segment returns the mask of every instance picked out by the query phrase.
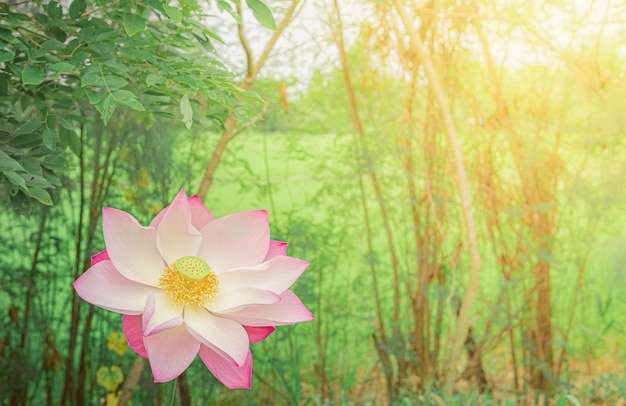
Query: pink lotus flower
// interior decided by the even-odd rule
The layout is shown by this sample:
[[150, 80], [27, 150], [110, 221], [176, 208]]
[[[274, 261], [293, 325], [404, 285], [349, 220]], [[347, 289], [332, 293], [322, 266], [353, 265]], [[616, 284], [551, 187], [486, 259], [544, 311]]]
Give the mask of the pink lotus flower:
[[272, 326], [291, 324], [312, 320], [313, 316], [289, 288], [309, 265], [306, 261], [286, 256], [286, 243], [270, 240], [267, 213], [261, 210], [236, 213], [215, 220], [196, 195], [187, 199], [182, 189], [170, 205], [158, 214], [148, 227], [141, 226], [135, 218], [126, 212], [110, 208], [103, 208], [103, 231], [106, 250], [92, 258], [92, 266], [73, 284], [80, 298], [105, 309], [123, 314], [122, 326], [130, 347], [141, 356], [148, 358], [156, 382], [165, 382], [178, 377], [198, 355], [211, 372], [228, 388], [250, 388], [252, 367], [249, 343], [261, 342], [275, 330]]

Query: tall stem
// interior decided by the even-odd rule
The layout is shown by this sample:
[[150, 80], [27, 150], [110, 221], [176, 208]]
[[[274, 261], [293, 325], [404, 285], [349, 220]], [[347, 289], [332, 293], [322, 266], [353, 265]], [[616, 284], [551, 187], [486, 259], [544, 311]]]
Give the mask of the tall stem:
[[[67, 356], [65, 366], [66, 370], [61, 404], [64, 405], [68, 402], [75, 405], [75, 387], [74, 354], [78, 332], [78, 322], [80, 302], [77, 294], [72, 289], [71, 298], [71, 322]], [[75, 266], [73, 280], [77, 279], [80, 274], [81, 268], [83, 223], [84, 219], [85, 197], [84, 189], [85, 185], [85, 126], [81, 122], [79, 137], [79, 174], [80, 178], [79, 185], [79, 190], [80, 198], [79, 203], [78, 224], [76, 232], [75, 261]]]
[[[369, 173], [381, 214], [385, 230], [390, 254], [392, 262], [392, 267], [394, 279], [394, 307], [392, 320], [396, 323], [399, 319], [399, 305], [400, 291], [399, 268], [399, 261], [394, 248], [393, 239], [391, 232], [391, 227], [384, 199], [377, 175], [373, 167], [373, 163], [366, 144], [367, 143], [363, 143], [363, 153]], [[360, 117], [355, 95], [350, 76], [350, 70], [345, 49], [343, 35], [343, 29], [341, 15], [337, 0], [334, 0], [334, 7], [337, 18], [338, 26], [334, 36], [340, 55], [343, 77], [354, 127], [359, 138], [365, 140], [366, 138]]]
[[161, 384], [161, 389], [163, 396], [163, 406], [173, 406], [175, 403], [176, 395], [177, 379]]

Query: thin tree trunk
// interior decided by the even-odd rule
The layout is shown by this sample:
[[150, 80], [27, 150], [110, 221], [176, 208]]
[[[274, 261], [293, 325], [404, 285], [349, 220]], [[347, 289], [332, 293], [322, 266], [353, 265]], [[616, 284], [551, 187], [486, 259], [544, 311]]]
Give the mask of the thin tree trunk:
[[395, 7], [411, 40], [411, 46], [421, 60], [426, 72], [430, 86], [434, 92], [440, 108], [449, 142], [455, 159], [458, 182], [458, 187], [462, 204], [462, 210], [467, 230], [467, 237], [471, 261], [468, 284], [465, 290], [457, 322], [457, 330], [452, 345], [449, 358], [444, 373], [444, 387], [450, 392], [458, 374], [456, 368], [458, 361], [469, 331], [472, 308], [479, 288], [481, 261], [476, 234], [469, 185], [462, 154], [449, 104], [437, 73], [418, 33], [412, 29], [412, 25], [406, 13], [403, 0], [394, 0]]
[[[395, 341], [400, 344], [404, 341], [399, 326], [400, 290], [399, 261], [395, 249], [390, 223], [384, 198], [366, 143], [364, 143], [362, 151], [380, 210], [391, 259], [393, 276], [393, 296], [394, 300], [392, 319], [392, 331]], [[353, 124], [359, 138], [365, 140], [366, 138], [359, 113], [355, 95], [350, 76], [350, 70], [344, 45], [342, 21], [338, 1], [334, 0], [333, 4], [337, 20], [337, 28], [333, 35], [336, 44], [339, 51], [343, 77]], [[386, 349], [387, 342], [379, 339], [375, 333], [373, 336], [378, 353], [384, 368], [384, 372], [386, 376], [390, 403], [394, 400], [397, 389], [393, 375], [389, 355]], [[399, 380], [405, 378], [409, 363], [406, 357], [398, 357], [397, 362], [398, 376]]]
[[[81, 302], [76, 293], [72, 289], [71, 306], [71, 316], [70, 333], [67, 356], [65, 366], [65, 378], [61, 404], [65, 405], [66, 403], [75, 404], [75, 385], [74, 354], [78, 332], [79, 320], [79, 309]], [[84, 191], [85, 185], [85, 131], [84, 124], [80, 123], [79, 163], [80, 179], [79, 185], [80, 201], [78, 225], [76, 230], [75, 265], [73, 279], [75, 280], [79, 277], [81, 269], [83, 222], [85, 202], [85, 195]], [[96, 143], [96, 150], [93, 155], [97, 157], [99, 152], [99, 143]]]
[[[20, 341], [18, 348], [18, 353], [23, 354], [25, 350], [28, 335], [29, 325], [31, 321], [30, 315], [33, 297], [37, 293], [36, 280], [36, 272], [40, 254], [43, 235], [44, 233], [49, 210], [49, 206], [43, 206], [41, 214], [39, 228], [36, 240], [32, 259], [30, 272], [29, 276], [23, 315], [23, 323]], [[10, 400], [10, 404], [27, 404], [28, 381], [25, 381], [24, 386], [11, 393]]]
[[[370, 177], [379, 206], [385, 230], [391, 256], [394, 281], [394, 306], [392, 320], [396, 323], [399, 319], [399, 305], [400, 289], [399, 272], [398, 274], [399, 262], [394, 247], [390, 224], [384, 199], [377, 176], [374, 170], [372, 160], [366, 145], [364, 146], [363, 152], [369, 172]], [[341, 21], [341, 16], [337, 0], [334, 0], [334, 6], [338, 21], [338, 26], [335, 38], [340, 55], [343, 77], [354, 127], [360, 139], [366, 139], [359, 113], [355, 95], [351, 80], [349, 66], [343, 40], [343, 29]]]
[[228, 144], [233, 138], [233, 129], [236, 123], [236, 121], [231, 114], [227, 119], [224, 125], [224, 129], [216, 146], [208, 162], [199, 188], [198, 195], [204, 201], [209, 189], [213, 183], [215, 172], [221, 160], [223, 154]]
[[[512, 123], [511, 118], [489, 47], [487, 39], [482, 28], [480, 18], [474, 18], [474, 26], [482, 48], [492, 86], [498, 123], [508, 136], [509, 144], [521, 184], [523, 195], [526, 202], [527, 219], [526, 223], [538, 251], [550, 252], [551, 244], [547, 241], [555, 234], [554, 218], [555, 212], [547, 213], [540, 213], [530, 210], [533, 206], [548, 202], [553, 200], [554, 182], [550, 183], [556, 175], [552, 172], [535, 164], [530, 168], [525, 164], [524, 157], [537, 152], [526, 153]], [[542, 391], [549, 390], [555, 381], [551, 371], [555, 369], [552, 345], [552, 319], [550, 273], [550, 263], [546, 262], [541, 258], [537, 257], [534, 267], [534, 277], [535, 283], [531, 293], [537, 297], [530, 300], [529, 307], [535, 318], [534, 326], [528, 329], [529, 351], [531, 358], [527, 365], [530, 385], [534, 388]]]
[[128, 405], [133, 393], [135, 388], [139, 382], [142, 372], [148, 360], [140, 356], [136, 356], [134, 360], [129, 373], [128, 373], [124, 382], [118, 402], [118, 405]]

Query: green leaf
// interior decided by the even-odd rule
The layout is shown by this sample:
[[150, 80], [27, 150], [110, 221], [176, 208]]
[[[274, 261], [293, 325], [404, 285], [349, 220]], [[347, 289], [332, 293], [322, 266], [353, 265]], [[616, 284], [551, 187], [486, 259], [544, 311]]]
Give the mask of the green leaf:
[[30, 174], [41, 175], [39, 176], [43, 175], [42, 168], [37, 159], [36, 159], [31, 156], [30, 156], [25, 155], [21, 157], [21, 164], [26, 169], [24, 170]]
[[46, 24], [48, 28], [46, 32], [53, 38], [63, 43], [65, 43], [68, 34], [60, 27], [65, 27], [66, 25], [65, 21], [60, 19], [61, 20], [52, 20]]
[[574, 406], [582, 406], [582, 404], [578, 399], [576, 396], [570, 394], [566, 394], [560, 396], [555, 403], [555, 406], [566, 406], [568, 402], [567, 403], [568, 399]]
[[49, 69], [56, 72], [70, 72], [74, 70], [75, 69], [74, 65], [67, 63], [62, 62], [58, 62], [53, 64], [49, 66]]
[[116, 102], [112, 94], [108, 94], [103, 100], [95, 105], [96, 109], [100, 112], [101, 118], [106, 126], [114, 111], [116, 107]]
[[35, 131], [34, 133], [26, 134], [14, 137], [11, 143], [11, 147], [22, 148], [32, 148], [41, 145], [41, 135]]
[[64, 128], [66, 127], [61, 127], [59, 131], [59, 140], [63, 146], [68, 146], [73, 153], [78, 156], [80, 152], [80, 139], [76, 133], [77, 132]]
[[42, 83], [46, 77], [45, 73], [36, 67], [31, 65], [25, 68], [22, 72], [22, 80], [24, 84], [29, 85], [38, 85]]
[[28, 134], [33, 132], [39, 128], [42, 124], [42, 121], [38, 120], [31, 120], [31, 121], [24, 123], [17, 127], [13, 134], [16, 136], [24, 134]]
[[4, 152], [5, 151], [0, 150], [0, 168], [5, 168], [13, 170], [25, 171], [25, 169], [14, 159]]
[[58, 187], [62, 186], [62, 183], [60, 177], [54, 173], [48, 170], [46, 170], [45, 172], [44, 170], [44, 175], [45, 179], [49, 181], [54, 187], [58, 186]]
[[105, 87], [108, 89], [113, 89], [120, 88], [126, 85], [128, 82], [122, 78], [118, 76], [110, 75], [102, 77], [96, 83], [97, 86]]
[[177, 77], [177, 81], [181, 83], [185, 83], [186, 84], [193, 89], [199, 89], [202, 85], [202, 81], [195, 78], [189, 75], [184, 74]]
[[81, 87], [90, 87], [94, 86], [100, 77], [101, 76], [99, 72], [97, 71], [90, 71], [92, 72], [83, 73], [82, 77], [81, 78]]
[[209, 30], [205, 30], [204, 32], [208, 37], [212, 38], [222, 44], [226, 44], [226, 43], [220, 36], [213, 32]]
[[51, 19], [56, 20], [61, 19], [63, 11], [61, 6], [58, 2], [54, 1], [50, 1], [47, 6], [46, 9]]
[[56, 146], [57, 136], [57, 132], [55, 129], [51, 128], [47, 128], [43, 131], [42, 136], [43, 142], [46, 147], [51, 150], [55, 150]]
[[91, 57], [100, 60], [106, 60], [115, 57], [115, 45], [111, 42], [100, 42], [94, 37], [94, 42], [90, 42], [88, 46], [88, 50], [91, 51]]
[[89, 72], [83, 75], [81, 79], [81, 87], [98, 87], [105, 88], [110, 90], [120, 88], [126, 85], [128, 82], [119, 76], [111, 75], [102, 76], [101, 72], [93, 71], [94, 72]]
[[0, 73], [0, 96], [6, 96], [8, 93], [8, 75], [4, 73]]
[[15, 76], [20, 77], [22, 77], [22, 71], [17, 65], [13, 64], [7, 64], [7, 66]]
[[88, 41], [93, 35], [95, 31], [95, 27], [91, 26], [87, 26], [89, 27], [82, 28], [78, 33], [77, 38], [81, 43], [88, 42]]
[[25, 181], [20, 175], [13, 171], [6, 171], [8, 172], [3, 172], [4, 176], [13, 184], [19, 187], [23, 187], [27, 186]]
[[129, 91], [125, 90], [117, 90], [112, 92], [112, 94], [118, 104], [125, 105], [135, 110], [140, 111], [145, 111], [145, 107], [137, 100], [136, 95]]
[[138, 98], [135, 94], [130, 91], [126, 90], [117, 90], [112, 92], [112, 93], [116, 100], [121, 100], [131, 98]]
[[277, 28], [275, 20], [271, 11], [261, 0], [246, 0], [246, 3], [251, 10], [254, 16], [261, 25], [272, 30], [276, 30]]
[[71, 4], [69, 8], [69, 13], [71, 18], [74, 19], [78, 19], [83, 13], [86, 8], [86, 4], [85, 0], [74, 0]]
[[52, 188], [53, 186], [42, 176], [30, 173], [25, 173], [23, 174], [19, 174], [25, 181], [27, 186], [35, 188]]
[[167, 5], [163, 5], [164, 9], [169, 18], [175, 23], [178, 24], [182, 22], [182, 14], [178, 7], [174, 7]]
[[52, 59], [56, 59], [58, 62], [58, 58], [54, 55], [49, 52], [52, 51], [57, 51], [65, 47], [63, 43], [54, 39], [49, 40], [45, 41], [38, 47], [40, 48], [29, 50], [31, 51], [29, 59], [34, 60], [44, 57], [50, 61]]
[[51, 198], [49, 194], [46, 190], [38, 188], [31, 188], [28, 192], [27, 194], [31, 197], [35, 198], [36, 199], [41, 203], [47, 205], [52, 205], [53, 203]]
[[115, 59], [110, 59], [112, 60], [105, 61], [104, 64], [106, 66], [110, 69], [112, 73], [122, 76], [127, 76], [128, 74], [128, 70], [127, 66], [126, 66]]
[[72, 56], [71, 61], [72, 65], [73, 65], [77, 68], [82, 66], [84, 64], [85, 60], [89, 58], [89, 54], [86, 52], [77, 52]]
[[58, 119], [62, 127], [66, 128], [66, 129], [74, 131], [76, 128], [75, 122], [78, 123], [83, 122], [83, 123], [87, 121], [85, 117], [69, 114], [65, 116], [58, 116]]
[[217, 3], [220, 10], [228, 12], [235, 20], [237, 24], [241, 24], [242, 22], [241, 18], [234, 8], [233, 8], [232, 4], [226, 1], [222, 0], [218, 0]]
[[45, 167], [56, 172], [60, 171], [64, 171], [68, 169], [67, 166], [67, 160], [61, 155], [49, 155], [40, 163]]
[[576, 396], [570, 394], [566, 394], [568, 395], [565, 395], [569, 401], [573, 403], [576, 406], [582, 406], [582, 404], [578, 399]]
[[127, 106], [134, 110], [139, 111], [144, 111], [146, 110], [144, 106], [139, 100], [135, 99], [127, 99], [119, 101], [119, 103]]
[[57, 40], [45, 40], [41, 45], [39, 49], [40, 53], [44, 54], [51, 50], [58, 50], [63, 48], [64, 44], [61, 42]]
[[142, 17], [136, 14], [126, 13], [124, 16], [124, 29], [128, 36], [132, 36], [139, 32], [145, 30], [146, 24], [146, 20]]
[[181, 98], [180, 105], [180, 110], [183, 116], [183, 121], [188, 129], [190, 129], [193, 123], [193, 112], [187, 95], [185, 95]]
[[8, 43], [11, 43], [15, 38], [12, 33], [12, 30], [1, 28], [0, 31], [0, 39], [1, 39]]
[[10, 52], [4, 51], [0, 51], [0, 63], [7, 62], [13, 60], [14, 56], [14, 54]]
[[165, 80], [163, 77], [155, 74], [148, 74], [147, 78], [146, 79], [146, 85], [149, 87], [159, 84], [163, 83]]
[[102, 101], [104, 97], [104, 93], [95, 91], [88, 90], [86, 93], [87, 96], [90, 104], [94, 105]]
[[132, 58], [136, 58], [147, 61], [153, 63], [157, 63], [154, 53], [144, 50], [123, 47], [119, 49], [120, 54]]
[[112, 392], [114, 392], [120, 383], [122, 383], [124, 379], [123, 373], [120, 367], [116, 366], [107, 367], [102, 365], [96, 372], [96, 380], [97, 384], [106, 389]]

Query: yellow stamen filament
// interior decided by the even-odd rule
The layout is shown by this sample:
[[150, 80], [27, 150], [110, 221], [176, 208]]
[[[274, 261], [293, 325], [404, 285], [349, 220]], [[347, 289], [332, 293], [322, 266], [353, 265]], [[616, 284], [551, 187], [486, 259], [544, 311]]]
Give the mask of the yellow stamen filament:
[[217, 277], [205, 261], [198, 257], [188, 256], [179, 259], [168, 268], [164, 270], [159, 281], [159, 286], [168, 297], [176, 304], [191, 305], [203, 305], [217, 294], [219, 283]]

